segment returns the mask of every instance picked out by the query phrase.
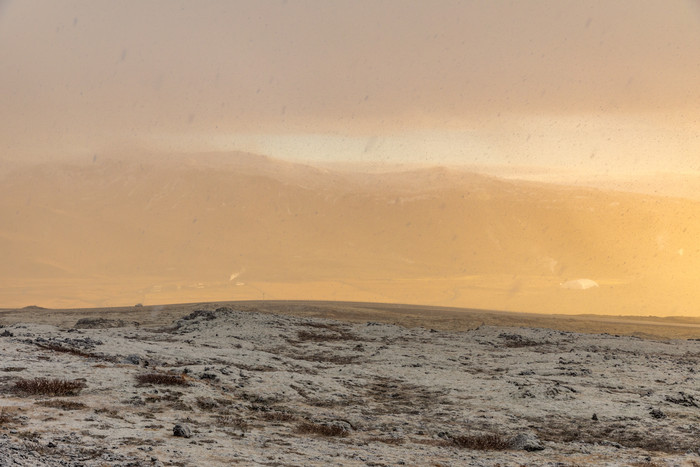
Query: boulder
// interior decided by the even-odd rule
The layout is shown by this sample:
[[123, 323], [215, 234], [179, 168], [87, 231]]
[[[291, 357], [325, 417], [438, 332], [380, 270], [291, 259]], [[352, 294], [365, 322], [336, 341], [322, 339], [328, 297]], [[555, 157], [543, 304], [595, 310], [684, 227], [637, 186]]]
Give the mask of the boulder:
[[520, 450], [524, 450], [530, 452], [544, 450], [544, 447], [538, 438], [534, 435], [530, 433], [521, 433], [510, 439], [509, 443], [512, 449]]
[[178, 437], [191, 438], [192, 434], [191, 430], [188, 425], [182, 424], [176, 424], [173, 428], [173, 436]]

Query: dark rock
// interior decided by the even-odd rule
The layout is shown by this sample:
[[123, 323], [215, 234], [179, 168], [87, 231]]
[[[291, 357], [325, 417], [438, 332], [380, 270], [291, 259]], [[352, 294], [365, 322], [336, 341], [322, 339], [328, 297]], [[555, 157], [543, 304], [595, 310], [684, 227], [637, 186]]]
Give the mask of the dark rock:
[[594, 421], [598, 421], [598, 417], [597, 414], [594, 413], [592, 417], [593, 422]]
[[649, 413], [650, 413], [651, 416], [656, 419], [662, 419], [666, 417], [665, 413], [660, 409], [655, 409], [651, 408]]
[[130, 354], [121, 362], [136, 365], [140, 365], [140, 364], [142, 360], [140, 356], [136, 354]]
[[8, 330], [4, 330], [1, 334], [0, 332], [0, 337], [13, 337], [14, 335], [13, 333]]
[[173, 435], [177, 437], [191, 438], [192, 434], [191, 430], [188, 425], [180, 424], [176, 424], [173, 429]]

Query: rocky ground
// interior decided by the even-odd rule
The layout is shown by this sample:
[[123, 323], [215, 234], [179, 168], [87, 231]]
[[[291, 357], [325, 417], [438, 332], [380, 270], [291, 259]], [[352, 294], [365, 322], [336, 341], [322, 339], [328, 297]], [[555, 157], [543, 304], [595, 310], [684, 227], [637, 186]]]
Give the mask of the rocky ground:
[[700, 358], [700, 340], [645, 340], [635, 337], [484, 325], [475, 329], [455, 332], [374, 322], [354, 323], [211, 306], [202, 306], [166, 326], [140, 325], [134, 321], [92, 318], [78, 320], [70, 327], [15, 322], [0, 329], [0, 465], [166, 466], [225, 465], [455, 465], [638, 465], [700, 465], [700, 378], [696, 371]]

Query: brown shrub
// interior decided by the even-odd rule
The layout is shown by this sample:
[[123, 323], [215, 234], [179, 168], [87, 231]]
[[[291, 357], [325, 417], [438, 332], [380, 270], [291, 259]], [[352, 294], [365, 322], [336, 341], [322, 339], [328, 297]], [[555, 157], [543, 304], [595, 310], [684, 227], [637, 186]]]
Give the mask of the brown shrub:
[[172, 374], [164, 373], [150, 373], [146, 374], [142, 374], [135, 376], [138, 383], [143, 385], [147, 384], [166, 385], [176, 385], [185, 386], [189, 385], [188, 381], [181, 375]]
[[311, 434], [329, 437], [345, 437], [349, 435], [349, 431], [341, 426], [337, 425], [324, 424], [309, 422], [303, 422], [297, 425], [296, 432], [302, 434]]
[[70, 396], [77, 395], [85, 387], [85, 383], [81, 381], [74, 381], [55, 379], [36, 378], [34, 379], [22, 379], [15, 382], [14, 387], [15, 392], [38, 395], [61, 396]]

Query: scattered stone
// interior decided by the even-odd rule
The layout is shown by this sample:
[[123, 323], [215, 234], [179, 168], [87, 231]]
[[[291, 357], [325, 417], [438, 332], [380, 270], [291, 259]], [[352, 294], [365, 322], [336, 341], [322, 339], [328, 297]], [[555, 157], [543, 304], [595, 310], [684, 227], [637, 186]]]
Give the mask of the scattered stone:
[[656, 409], [652, 408], [649, 413], [652, 417], [653, 418], [658, 419], [662, 419], [666, 417], [666, 414], [660, 409]]
[[173, 428], [173, 436], [178, 437], [191, 438], [192, 434], [191, 430], [188, 425], [182, 424], [176, 424]]
[[14, 337], [14, 335], [11, 331], [7, 330], [4, 330], [1, 334], [0, 332], [0, 337]]

